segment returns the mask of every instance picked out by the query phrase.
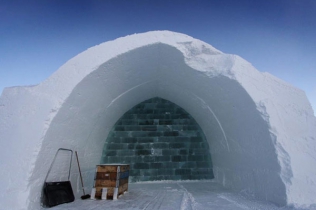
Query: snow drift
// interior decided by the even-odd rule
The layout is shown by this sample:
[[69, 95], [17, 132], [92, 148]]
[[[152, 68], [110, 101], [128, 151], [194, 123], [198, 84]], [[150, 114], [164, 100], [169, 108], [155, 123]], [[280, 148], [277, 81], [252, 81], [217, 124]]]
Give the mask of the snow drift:
[[[48, 169], [57, 149], [61, 147], [78, 150], [86, 191], [91, 190], [96, 163], [100, 162], [103, 147], [106, 137], [114, 124], [124, 113], [137, 104], [152, 97], [160, 97], [179, 105], [192, 115], [203, 130], [210, 146], [215, 179], [225, 187], [246, 192], [260, 199], [269, 201], [282, 205], [308, 206], [316, 202], [316, 119], [304, 92], [267, 73], [258, 72], [250, 63], [235, 55], [224, 54], [208, 44], [183, 34], [166, 31], [158, 31], [128, 36], [93, 47], [71, 59], [50, 77], [39, 85], [32, 87], [5, 88], [0, 99], [0, 131], [1, 153], [0, 173], [1, 182], [0, 201], [2, 209], [40, 209], [41, 188]], [[81, 194], [78, 170], [73, 163], [71, 180], [77, 199]], [[62, 159], [50, 179], [63, 179]]]

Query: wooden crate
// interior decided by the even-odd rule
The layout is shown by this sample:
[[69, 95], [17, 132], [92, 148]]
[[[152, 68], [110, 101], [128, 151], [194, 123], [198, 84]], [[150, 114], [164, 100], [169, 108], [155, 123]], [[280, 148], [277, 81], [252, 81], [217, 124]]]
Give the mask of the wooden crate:
[[102, 188], [107, 188], [107, 198], [109, 199], [113, 199], [114, 193], [114, 188], [118, 188], [118, 196], [122, 194], [126, 191], [128, 190], [129, 167], [129, 165], [123, 164], [122, 164], [104, 164], [100, 165], [96, 165], [96, 172], [95, 177], [94, 186], [96, 190], [95, 198], [100, 199], [101, 199], [102, 193]]

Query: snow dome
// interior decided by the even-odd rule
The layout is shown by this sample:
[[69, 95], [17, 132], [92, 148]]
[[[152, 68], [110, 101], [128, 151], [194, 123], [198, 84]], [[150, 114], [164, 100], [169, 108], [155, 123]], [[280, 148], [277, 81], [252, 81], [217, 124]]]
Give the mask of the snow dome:
[[[0, 203], [4, 209], [39, 209], [42, 185], [52, 160], [58, 148], [67, 148], [78, 151], [86, 191], [91, 190], [96, 165], [102, 160], [106, 141], [113, 127], [124, 114], [140, 103], [157, 97], [170, 102], [180, 107], [194, 119], [202, 131], [208, 145], [214, 179], [226, 188], [247, 192], [262, 200], [266, 200], [281, 205], [307, 206], [316, 203], [316, 119], [304, 92], [267, 73], [259, 72], [249, 63], [238, 56], [225, 54], [206, 43], [186, 35], [167, 31], [156, 31], [124, 37], [104, 43], [86, 50], [67, 62], [50, 77], [37, 86], [6, 88], [0, 98], [0, 102], [1, 182]], [[77, 198], [81, 195], [80, 179], [74, 162], [71, 173], [72, 186]], [[62, 179], [63, 161], [61, 157], [50, 179]]]

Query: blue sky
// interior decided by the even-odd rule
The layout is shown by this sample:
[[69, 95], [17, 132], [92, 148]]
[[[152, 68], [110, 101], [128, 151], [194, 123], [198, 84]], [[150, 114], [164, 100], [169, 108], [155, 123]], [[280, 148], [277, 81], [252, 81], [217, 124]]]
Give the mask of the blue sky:
[[154, 30], [169, 30], [187, 34], [193, 37], [204, 41], [226, 53], [239, 55], [254, 65], [259, 71], [268, 72], [304, 90], [316, 111], [316, 0], [190, 0], [77, 0], [27, 0], [0, 0], [0, 93], [5, 87], [37, 84], [48, 77], [69, 59], [90, 47], [122, 36]]

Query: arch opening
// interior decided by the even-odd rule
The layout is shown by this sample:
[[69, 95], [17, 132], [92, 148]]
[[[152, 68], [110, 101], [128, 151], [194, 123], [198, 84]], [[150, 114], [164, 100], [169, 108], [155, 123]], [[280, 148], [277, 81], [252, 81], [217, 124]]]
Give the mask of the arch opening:
[[[266, 73], [260, 73], [249, 63], [237, 56], [222, 53], [206, 43], [183, 34], [165, 31], [157, 31], [129, 36], [95, 46], [71, 59], [49, 78], [37, 86], [29, 87], [19, 87], [6, 89], [0, 99], [0, 138], [3, 144], [1, 156], [5, 161], [1, 162], [3, 192], [0, 196], [0, 201], [5, 209], [39, 209], [39, 198], [45, 175], [57, 149], [63, 147], [79, 151], [86, 191], [91, 190], [96, 164], [100, 163], [104, 142], [114, 124], [127, 111], [144, 100], [159, 97], [181, 106], [193, 117], [203, 130], [211, 151], [214, 176], [216, 181], [227, 187], [253, 195], [257, 198], [270, 201], [282, 205], [308, 206], [315, 203], [315, 180], [316, 168], [310, 167], [315, 161], [314, 141], [316, 137], [315, 127], [316, 121], [311, 107], [304, 92]], [[72, 170], [71, 180], [76, 196], [80, 197], [80, 180], [76, 166]], [[57, 172], [54, 177], [61, 178]]]
[[[95, 169], [95, 165], [100, 163], [104, 142], [116, 121], [128, 110], [145, 100], [155, 97], [163, 98], [182, 107], [194, 118], [204, 132], [211, 151], [214, 175], [215, 179], [226, 187], [245, 191], [259, 198], [283, 205], [286, 203], [285, 187], [280, 177], [280, 168], [269, 130], [269, 126], [259, 113], [253, 100], [241, 85], [233, 78], [226, 76], [210, 76], [187, 65], [181, 52], [174, 47], [159, 43], [135, 49], [109, 60], [87, 75], [75, 86], [54, 117], [47, 131], [35, 166], [37, 171], [45, 171], [45, 164], [49, 166], [49, 161], [55, 149], [61, 147], [72, 148], [80, 153], [83, 158], [81, 162], [84, 179], [88, 191], [93, 185], [93, 180]], [[35, 195], [41, 184], [41, 179], [34, 173], [34, 179], [38, 186], [32, 188]], [[79, 178], [75, 167], [71, 176], [74, 183], [79, 183]], [[80, 196], [79, 184], [74, 189]]]
[[208, 143], [200, 127], [190, 114], [175, 104], [171, 102], [158, 97], [154, 97], [138, 104], [124, 114], [116, 123], [113, 127], [108, 136], [105, 143], [101, 160], [101, 164], [112, 163], [122, 163], [130, 165], [130, 182], [165, 180], [190, 180], [213, 179], [212, 162]]

